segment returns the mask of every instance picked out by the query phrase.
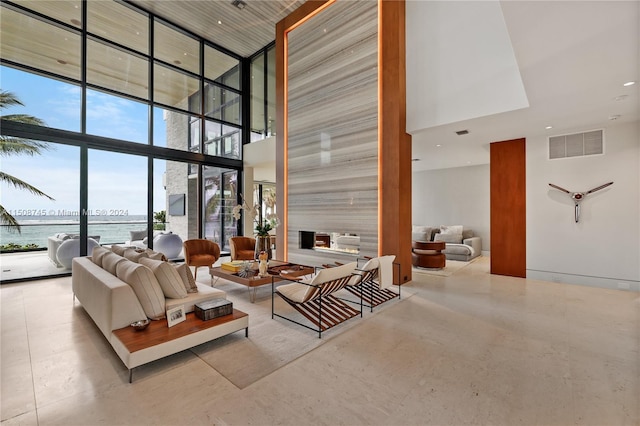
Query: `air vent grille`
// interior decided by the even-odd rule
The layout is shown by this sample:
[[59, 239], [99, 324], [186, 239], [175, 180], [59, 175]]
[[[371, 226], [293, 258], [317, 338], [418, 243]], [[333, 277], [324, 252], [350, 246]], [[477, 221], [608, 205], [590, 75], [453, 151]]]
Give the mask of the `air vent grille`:
[[603, 148], [604, 130], [596, 130], [587, 132], [549, 137], [549, 159], [556, 159], [572, 157], [576, 157], [590, 155], [603, 154]]

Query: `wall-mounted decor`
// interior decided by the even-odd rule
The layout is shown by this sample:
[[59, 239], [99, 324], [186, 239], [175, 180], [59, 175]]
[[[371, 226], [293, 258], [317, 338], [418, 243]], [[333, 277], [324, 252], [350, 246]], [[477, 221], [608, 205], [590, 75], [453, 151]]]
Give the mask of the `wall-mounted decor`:
[[575, 223], [579, 222], [580, 208], [580, 203], [584, 198], [587, 195], [607, 187], [613, 184], [613, 182], [610, 182], [584, 192], [572, 192], [559, 186], [549, 183], [549, 186], [569, 194], [574, 201], [574, 206]]
[[169, 215], [176, 216], [185, 216], [185, 194], [172, 194], [168, 196], [168, 211]]

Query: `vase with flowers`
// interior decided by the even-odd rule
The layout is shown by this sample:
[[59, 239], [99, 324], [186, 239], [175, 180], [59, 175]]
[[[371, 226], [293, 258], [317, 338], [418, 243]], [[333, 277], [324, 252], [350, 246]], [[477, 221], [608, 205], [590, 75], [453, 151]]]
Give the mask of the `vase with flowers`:
[[249, 206], [244, 199], [241, 193], [242, 204], [236, 205], [233, 209], [232, 215], [238, 221], [241, 217], [241, 211], [245, 210], [247, 215], [252, 217], [256, 227], [254, 229], [256, 242], [254, 255], [257, 260], [259, 257], [261, 252], [266, 252], [268, 259], [272, 259], [271, 238], [269, 232], [276, 228], [279, 224], [276, 216], [260, 219], [260, 207], [257, 203], [252, 207]]

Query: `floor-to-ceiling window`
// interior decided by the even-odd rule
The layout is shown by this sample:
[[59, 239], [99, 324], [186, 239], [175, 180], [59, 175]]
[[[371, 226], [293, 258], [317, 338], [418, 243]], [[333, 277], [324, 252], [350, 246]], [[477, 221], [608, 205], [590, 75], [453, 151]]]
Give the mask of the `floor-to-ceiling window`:
[[50, 217], [44, 218], [38, 236], [2, 227], [0, 237], [3, 259], [3, 281], [71, 272], [49, 261], [51, 267], [32, 268], [32, 273], [8, 274], [7, 246], [13, 241], [46, 254], [48, 237], [66, 230], [82, 239], [99, 236], [100, 244], [125, 243], [131, 239], [130, 232], [146, 230], [152, 236], [158, 232], [177, 232], [183, 239], [216, 236], [223, 250], [235, 224], [223, 210], [220, 221], [208, 222], [202, 211], [206, 203], [203, 186], [212, 169], [218, 174], [220, 197], [230, 209], [235, 203], [229, 189], [242, 169], [242, 59], [170, 23], [129, 4], [113, 1], [2, 1], [0, 8], [1, 29], [0, 50], [2, 80], [0, 89], [21, 102], [5, 105], [3, 96], [2, 116], [31, 115], [43, 121], [26, 123], [16, 120], [1, 128], [3, 143], [12, 138], [42, 142], [43, 149], [30, 155], [13, 154], [3, 158], [2, 171], [31, 178], [52, 199], [3, 183], [1, 204], [18, 223], [26, 220], [20, 213], [69, 211], [72, 219], [69, 225], [53, 222]]

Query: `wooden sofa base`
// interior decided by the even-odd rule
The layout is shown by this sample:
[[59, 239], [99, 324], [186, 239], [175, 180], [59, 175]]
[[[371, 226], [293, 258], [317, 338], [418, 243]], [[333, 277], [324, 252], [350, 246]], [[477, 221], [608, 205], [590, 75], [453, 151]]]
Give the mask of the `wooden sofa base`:
[[143, 331], [137, 331], [130, 327], [114, 330], [111, 336], [111, 344], [118, 355], [129, 370], [129, 382], [132, 382], [133, 368], [182, 351], [223, 336], [245, 329], [245, 336], [248, 337], [248, 314], [235, 309], [232, 314], [209, 320], [203, 321], [196, 317], [194, 313], [186, 314], [186, 320], [169, 328], [166, 319], [154, 321]]

